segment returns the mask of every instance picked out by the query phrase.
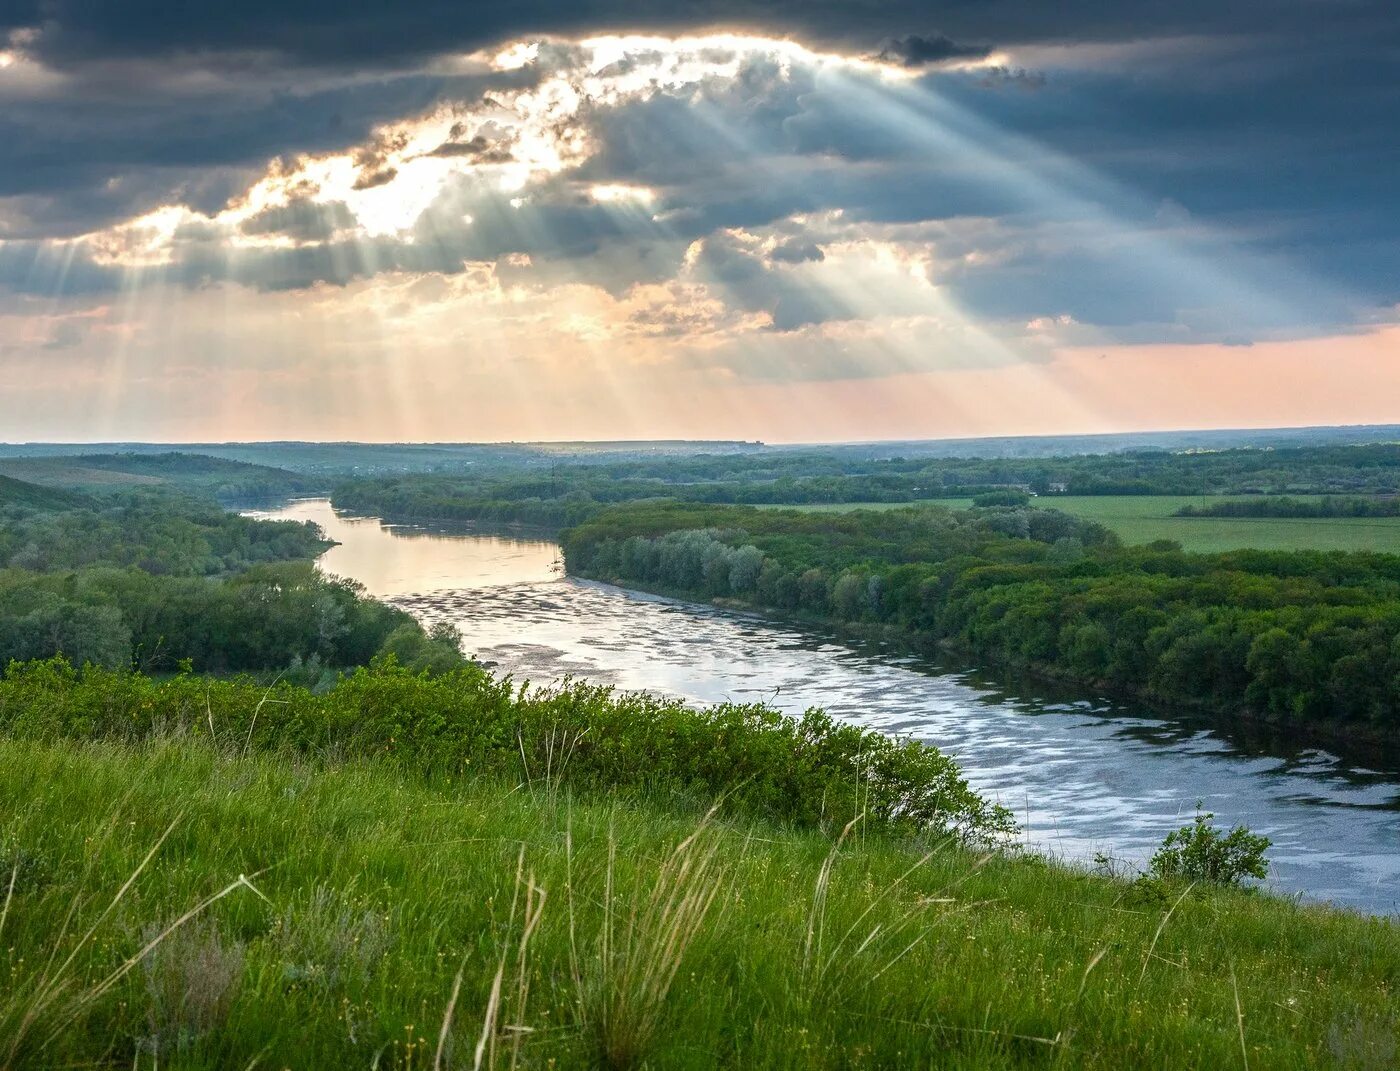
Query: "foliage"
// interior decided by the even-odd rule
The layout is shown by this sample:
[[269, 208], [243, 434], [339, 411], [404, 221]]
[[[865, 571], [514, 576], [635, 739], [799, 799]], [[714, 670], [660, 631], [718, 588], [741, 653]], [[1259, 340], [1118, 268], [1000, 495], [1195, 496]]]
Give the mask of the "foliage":
[[[696, 816], [655, 798], [576, 796], [490, 777], [419, 776], [392, 762], [309, 760], [167, 737], [136, 746], [0, 739], [0, 857], [33, 859], [16, 873], [1, 936], [0, 1046], [8, 1050], [37, 973], [69, 960], [62, 996], [76, 1002], [163, 929], [245, 874], [252, 881], [197, 912], [50, 1043], [20, 1052], [9, 1068], [99, 1067], [448, 1069], [492, 1066], [598, 1068], [610, 1038], [642, 1036], [644, 1067], [781, 1069], [1078, 1067], [1240, 1067], [1242, 1034], [1252, 1068], [1387, 1067], [1394, 1057], [1400, 932], [1394, 922], [1200, 885], [1174, 909], [1125, 910], [1123, 883], [1026, 859], [944, 849], [928, 857], [898, 841], [852, 833], [834, 851], [831, 837], [722, 815], [697, 834]], [[680, 873], [688, 852], [713, 861], [705, 874]], [[668, 971], [670, 985], [628, 983], [643, 971]], [[597, 996], [651, 994], [601, 1011]], [[709, 911], [684, 909], [715, 887]], [[117, 910], [102, 914], [129, 880]]]
[[289, 562], [253, 567], [223, 579], [153, 575], [138, 568], [91, 568], [75, 572], [39, 574], [15, 570], [0, 571], [0, 660], [26, 660], [62, 654], [78, 665], [88, 662], [111, 669], [136, 665], [148, 670], [170, 670], [186, 659], [198, 670], [230, 671], [272, 669], [312, 661], [329, 666], [364, 665], [392, 641], [407, 662], [428, 669], [461, 662], [456, 646], [430, 645], [410, 614], [367, 597], [359, 584], [324, 575], [308, 562]]
[[590, 456], [493, 458], [466, 472], [370, 478], [343, 483], [332, 493], [335, 506], [401, 520], [456, 520], [562, 528], [583, 523], [611, 504], [657, 500], [718, 504], [906, 503], [942, 498], [995, 496], [977, 505], [1025, 505], [1028, 493], [1106, 496], [1288, 493], [1371, 494], [1400, 492], [1400, 443], [1290, 446], [1274, 449], [1241, 448], [1207, 452], [1140, 450], [1111, 454], [1051, 457], [877, 457], [850, 447], [623, 458], [605, 452]]
[[1013, 490], [1003, 490], [982, 493], [974, 496], [970, 504], [975, 507], [995, 507], [999, 506], [1012, 507], [1028, 505], [1031, 501], [1031, 496], [1028, 492]]
[[0, 475], [0, 507], [18, 507], [24, 509], [67, 509], [87, 504], [86, 500], [78, 494]]
[[291, 521], [263, 521], [228, 512], [214, 504], [159, 490], [127, 492], [65, 509], [0, 509], [0, 565], [40, 572], [88, 568], [94, 566], [137, 567], [155, 575], [222, 575], [263, 563], [313, 557], [329, 546], [314, 525]]
[[461, 632], [450, 622], [438, 622], [426, 633], [416, 622], [409, 620], [398, 626], [387, 636], [375, 655], [374, 662], [393, 662], [413, 672], [424, 672], [433, 675], [449, 672], [463, 665]]
[[[670, 504], [615, 506], [562, 537], [567, 567], [575, 574], [705, 598], [725, 594], [761, 606], [840, 624], [889, 629], [916, 645], [950, 645], [983, 660], [1018, 666], [1161, 703], [1264, 716], [1283, 723], [1392, 735], [1400, 728], [1400, 557], [1368, 553], [1239, 551], [1188, 555], [1169, 544], [1124, 548], [1101, 526], [1046, 509], [988, 508], [962, 512], [932, 508], [824, 514]], [[738, 585], [725, 562], [752, 546]]]
[[1400, 498], [1362, 498], [1347, 496], [1326, 496], [1313, 500], [1300, 499], [1289, 497], [1262, 496], [1253, 498], [1212, 502], [1206, 505], [1190, 504], [1181, 507], [1173, 515], [1185, 517], [1252, 517], [1285, 518], [1373, 517], [1400, 517]]
[[1265, 879], [1268, 868], [1265, 853], [1272, 843], [1268, 837], [1252, 833], [1242, 824], [1224, 834], [1212, 824], [1213, 813], [1198, 811], [1191, 824], [1168, 834], [1159, 850], [1150, 861], [1149, 873], [1158, 879], [1176, 879], [1222, 885], [1237, 886], [1246, 878]]
[[761, 704], [726, 704], [699, 710], [674, 701], [580, 684], [527, 690], [470, 664], [433, 675], [411, 672], [386, 656], [371, 669], [361, 668], [319, 694], [281, 680], [270, 688], [248, 679], [212, 680], [186, 674], [165, 680], [89, 667], [79, 672], [62, 660], [12, 664], [0, 684], [0, 728], [23, 735], [134, 740], [177, 729], [264, 750], [393, 758], [415, 769], [452, 773], [494, 771], [512, 776], [561, 780], [579, 788], [648, 790], [706, 803], [723, 796], [727, 805], [805, 826], [840, 825], [859, 815], [867, 827], [956, 834], [971, 839], [996, 839], [1014, 828], [1010, 813], [983, 800], [967, 786], [955, 762], [934, 748], [836, 721], [817, 709], [793, 719]]
[[[74, 663], [168, 671], [185, 659], [201, 670], [229, 671], [295, 668], [301, 678], [319, 677], [326, 666], [363, 665], [381, 651], [394, 650], [406, 665], [439, 671], [462, 663], [458, 641], [430, 641], [409, 614], [368, 598], [360, 585], [321, 574], [309, 560], [329, 546], [315, 524], [252, 519], [182, 495], [150, 490], [44, 509], [7, 509], [0, 515], [0, 587], [0, 663], [63, 654]], [[158, 465], [187, 461], [186, 455], [156, 455]]]
[[181, 451], [158, 450], [101, 454], [91, 453], [5, 457], [0, 464], [8, 474], [45, 485], [58, 494], [72, 494], [73, 489], [100, 494], [119, 487], [159, 487], [227, 501], [267, 500], [321, 489], [318, 481], [278, 468]]

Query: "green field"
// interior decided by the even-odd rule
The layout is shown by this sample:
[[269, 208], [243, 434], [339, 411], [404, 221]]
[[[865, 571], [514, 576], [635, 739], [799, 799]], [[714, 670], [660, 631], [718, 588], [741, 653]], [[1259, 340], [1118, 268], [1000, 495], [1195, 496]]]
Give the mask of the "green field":
[[[1172, 517], [1179, 507], [1212, 501], [1201, 496], [1044, 496], [1033, 501], [1039, 505], [1056, 508], [1101, 523], [1114, 530], [1127, 544], [1144, 543], [1160, 539], [1177, 540], [1188, 551], [1208, 552], [1247, 548], [1278, 550], [1311, 549], [1400, 553], [1400, 518], [1246, 518]], [[835, 511], [906, 508], [906, 503], [856, 503], [787, 507], [776, 506], [764, 508], [793, 508], [810, 511]], [[942, 499], [927, 503], [962, 509], [970, 505], [970, 499]]]
[[855, 835], [844, 840], [734, 816], [705, 821], [693, 809], [475, 776], [426, 778], [390, 761], [332, 765], [211, 747], [187, 737], [134, 745], [0, 739], [0, 885], [0, 1067], [249, 1068], [788, 1068], [1383, 1068], [1395, 1051], [1400, 935], [1393, 922], [1204, 886], [1138, 893], [1125, 883], [1027, 860]]

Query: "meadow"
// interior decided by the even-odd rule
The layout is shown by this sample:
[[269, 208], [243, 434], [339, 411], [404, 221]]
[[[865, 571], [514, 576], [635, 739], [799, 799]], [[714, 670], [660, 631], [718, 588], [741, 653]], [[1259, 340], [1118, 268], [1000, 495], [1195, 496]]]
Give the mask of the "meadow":
[[[1273, 518], [1175, 517], [1175, 511], [1186, 505], [1199, 506], [1209, 502], [1241, 500], [1235, 496], [1046, 495], [1033, 500], [1035, 505], [1057, 509], [1104, 525], [1115, 531], [1126, 544], [1139, 544], [1163, 539], [1176, 540], [1187, 551], [1206, 553], [1240, 549], [1400, 552], [1400, 518]], [[862, 509], [880, 510], [909, 508], [907, 503], [837, 503], [799, 506], [761, 507], [823, 512]], [[970, 507], [971, 499], [940, 499], [919, 503], [959, 509]], [[1295, 496], [1304, 499], [1317, 496]]]
[[661, 1068], [1040, 1067], [1383, 1068], [1395, 1059], [1400, 938], [1395, 922], [1206, 885], [1144, 886], [1007, 852], [983, 854], [946, 842], [805, 828], [641, 797], [571, 792], [556, 779], [419, 773], [387, 760], [328, 761], [218, 744], [183, 733], [124, 743], [0, 738], [0, 860], [5, 891], [0, 931], [0, 1068]]

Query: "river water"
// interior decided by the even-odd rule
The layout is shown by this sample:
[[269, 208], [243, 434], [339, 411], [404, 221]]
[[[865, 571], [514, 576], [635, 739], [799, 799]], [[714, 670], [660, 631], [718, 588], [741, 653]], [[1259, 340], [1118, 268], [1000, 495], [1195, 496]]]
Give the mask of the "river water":
[[1168, 831], [1190, 820], [1198, 801], [1225, 823], [1241, 822], [1273, 839], [1270, 887], [1380, 913], [1400, 913], [1400, 769], [1369, 769], [1313, 747], [1248, 747], [1208, 727], [1172, 722], [1118, 702], [1056, 700], [1028, 689], [1010, 693], [978, 674], [888, 653], [852, 650], [791, 626], [565, 577], [553, 541], [394, 525], [336, 514], [325, 499], [297, 501], [259, 516], [316, 521], [338, 544], [320, 559], [324, 570], [361, 581], [371, 593], [407, 609], [426, 622], [448, 619], [462, 631], [467, 652], [518, 678], [544, 685], [565, 676], [676, 696], [698, 703], [764, 700], [792, 713], [817, 705], [842, 718], [928, 741], [957, 757], [972, 785], [1016, 811], [1030, 846], [1061, 859], [1089, 861], [1099, 852], [1137, 864], [1146, 859]]

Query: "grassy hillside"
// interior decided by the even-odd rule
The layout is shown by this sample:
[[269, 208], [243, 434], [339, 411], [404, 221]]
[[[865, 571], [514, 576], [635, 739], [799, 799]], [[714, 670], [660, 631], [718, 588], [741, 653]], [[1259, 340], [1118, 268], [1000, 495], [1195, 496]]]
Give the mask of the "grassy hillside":
[[0, 1068], [639, 1068], [1384, 1067], [1396, 1050], [1400, 933], [1393, 921], [1171, 878], [1145, 883], [1066, 869], [1020, 853], [999, 832], [1004, 814], [981, 808], [937, 751], [813, 716], [799, 722], [752, 705], [708, 710], [581, 686], [527, 693], [470, 667], [432, 679], [388, 668], [357, 673], [327, 692], [185, 676], [164, 680], [36, 663], [9, 668], [0, 692]]
[[45, 510], [67, 509], [88, 504], [88, 500], [81, 495], [20, 480], [0, 474], [0, 507], [13, 506]]
[[[1242, 549], [1279, 550], [1309, 549], [1400, 553], [1400, 518], [1277, 518], [1177, 517], [1172, 515], [1182, 506], [1237, 499], [1226, 496], [1079, 496], [1059, 495], [1037, 498], [1034, 502], [1106, 525], [1130, 545], [1165, 539], [1179, 541], [1185, 550], [1204, 553]], [[780, 506], [770, 507], [822, 512], [908, 508], [904, 503], [843, 503], [806, 506]], [[927, 503], [952, 508], [967, 508], [971, 499], [938, 499]]]
[[1037, 862], [883, 838], [832, 836], [721, 814], [707, 823], [672, 805], [591, 793], [575, 798], [552, 782], [476, 776], [426, 777], [383, 761], [335, 765], [243, 752], [236, 738], [219, 748], [187, 737], [131, 745], [0, 740], [0, 865], [7, 888], [0, 948], [0, 1067], [335, 1068], [601, 1067], [632, 1068], [1386, 1067], [1395, 1053], [1400, 934], [1393, 923], [1236, 892], [1174, 888], [1164, 896]]

